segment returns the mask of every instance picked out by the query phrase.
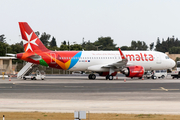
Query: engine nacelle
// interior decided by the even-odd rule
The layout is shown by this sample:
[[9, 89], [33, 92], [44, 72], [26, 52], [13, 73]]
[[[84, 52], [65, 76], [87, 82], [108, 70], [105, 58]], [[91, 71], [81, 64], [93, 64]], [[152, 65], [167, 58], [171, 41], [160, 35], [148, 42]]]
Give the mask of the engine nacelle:
[[126, 77], [142, 77], [144, 73], [144, 68], [141, 66], [129, 66], [125, 68], [122, 70], [122, 73], [126, 75]]
[[[109, 72], [99, 72], [100, 77], [101, 76], [105, 76], [109, 75]], [[117, 72], [115, 72], [110, 75], [115, 76], [116, 76]]]

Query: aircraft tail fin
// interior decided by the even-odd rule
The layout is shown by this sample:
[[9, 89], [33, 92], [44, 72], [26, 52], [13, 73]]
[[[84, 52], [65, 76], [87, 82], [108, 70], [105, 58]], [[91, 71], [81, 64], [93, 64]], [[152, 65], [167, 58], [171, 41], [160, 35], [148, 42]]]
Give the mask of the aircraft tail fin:
[[42, 52], [49, 51], [44, 45], [34, 32], [28, 24], [29, 23], [23, 22], [19, 22], [19, 25], [21, 33], [22, 39], [23, 39], [24, 49], [25, 52]]

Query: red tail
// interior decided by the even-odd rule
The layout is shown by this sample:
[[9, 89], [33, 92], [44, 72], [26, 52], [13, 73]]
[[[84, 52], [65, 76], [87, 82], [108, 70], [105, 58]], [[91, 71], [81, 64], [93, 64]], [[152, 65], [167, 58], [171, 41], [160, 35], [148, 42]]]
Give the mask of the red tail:
[[125, 57], [120, 48], [118, 48], [121, 56], [123, 58], [121, 59], [125, 59]]
[[23, 40], [24, 46], [25, 53], [26, 52], [38, 52], [45, 51], [43, 52], [48, 51], [49, 51], [40, 40], [33, 31], [28, 24], [29, 23], [23, 22], [19, 22], [20, 31], [21, 31], [22, 38], [24, 41]]

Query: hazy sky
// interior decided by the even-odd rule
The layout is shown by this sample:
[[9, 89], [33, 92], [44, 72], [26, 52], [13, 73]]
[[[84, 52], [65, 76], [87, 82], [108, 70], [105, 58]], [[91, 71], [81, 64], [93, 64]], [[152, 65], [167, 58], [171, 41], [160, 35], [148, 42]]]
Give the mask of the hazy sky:
[[13, 44], [21, 41], [20, 32], [18, 22], [27, 22], [31, 26], [34, 31], [45, 32], [55, 37], [58, 45], [59, 46], [63, 40], [69, 40], [71, 44], [75, 41], [78, 43], [82, 43], [82, 37], [86, 41], [90, 40], [92, 42], [96, 41], [101, 36], [105, 37], [109, 36], [113, 39], [115, 44], [120, 47], [125, 45], [130, 46], [132, 40], [136, 40], [145, 41], [148, 45], [154, 41], [156, 44], [157, 37], [166, 39], [167, 37], [171, 37], [173, 35], [178, 38], [180, 38], [180, 0], [0, 0], [0, 13], [1, 17], [0, 22], [0, 35], [5, 34], [7, 42]]

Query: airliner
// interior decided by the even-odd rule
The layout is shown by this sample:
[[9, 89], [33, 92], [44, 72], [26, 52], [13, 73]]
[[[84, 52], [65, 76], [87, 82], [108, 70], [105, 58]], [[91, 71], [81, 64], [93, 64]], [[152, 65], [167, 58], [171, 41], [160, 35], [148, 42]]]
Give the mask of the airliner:
[[112, 80], [114, 75], [115, 77], [118, 71], [119, 71], [124, 74], [128, 77], [137, 77], [142, 78], [143, 75], [145, 71], [149, 70], [153, 70], [170, 69], [175, 66], [175, 64], [174, 60], [170, 59], [167, 55], [161, 52], [153, 51], [121, 51], [121, 49], [118, 49], [118, 51], [52, 51], [46, 48], [30, 27], [27, 22], [19, 22], [19, 24], [20, 30], [24, 45], [24, 53], [20, 53], [16, 54], [16, 58], [29, 62], [36, 64], [39, 64], [44, 66], [48, 66], [53, 68], [66, 70], [73, 71], [89, 71], [92, 73], [87, 77], [90, 79], [96, 79], [96, 74], [94, 73], [97, 73], [101, 76], [105, 76], [106, 79]]

